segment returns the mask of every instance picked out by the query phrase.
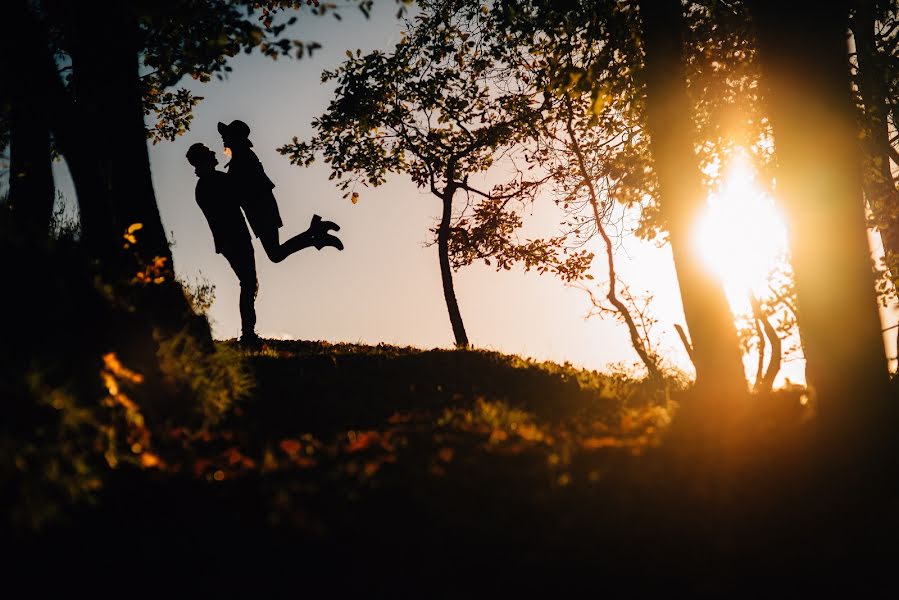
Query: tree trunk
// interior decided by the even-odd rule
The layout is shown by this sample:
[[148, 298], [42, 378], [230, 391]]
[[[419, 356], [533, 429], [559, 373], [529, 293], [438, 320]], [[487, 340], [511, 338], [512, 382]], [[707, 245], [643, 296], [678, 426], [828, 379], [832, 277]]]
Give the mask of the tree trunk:
[[855, 42], [858, 65], [857, 83], [864, 107], [865, 151], [866, 156], [863, 182], [869, 208], [874, 216], [883, 244], [887, 266], [894, 288], [899, 282], [899, 197], [890, 164], [890, 134], [887, 116], [888, 110], [888, 91], [885, 73], [886, 65], [879, 59], [875, 44], [875, 17], [873, 0], [859, 0], [856, 4], [855, 16], [851, 25]]
[[691, 238], [693, 225], [706, 200], [693, 144], [692, 108], [687, 95], [683, 63], [682, 17], [678, 0], [643, 0], [639, 3], [643, 29], [645, 60], [647, 128], [650, 138], [650, 147], [659, 184], [659, 202], [667, 223], [686, 322], [692, 342], [693, 360], [697, 374], [697, 387], [713, 392], [720, 398], [730, 400], [746, 395], [746, 381], [733, 317], [721, 286], [702, 266]]
[[[195, 316], [174, 276], [171, 254], [158, 211], [150, 173], [138, 67], [138, 34], [136, 18], [130, 11], [130, 4], [108, 0], [75, 7], [71, 3], [49, 0], [42, 4], [47, 19], [61, 29], [63, 45], [73, 58], [73, 94], [66, 92], [51, 54], [47, 31], [24, 2], [17, 3], [18, 16], [29, 33], [24, 35], [37, 82], [46, 95], [52, 132], [71, 172], [79, 202], [83, 244], [107, 284], [123, 284], [134, 310], [133, 322], [117, 335], [135, 349], [142, 364], [155, 363], [154, 334], [172, 335], [186, 326], [208, 348], [212, 348], [208, 322]], [[136, 233], [137, 243], [125, 250], [123, 234], [135, 222], [143, 227]], [[146, 282], [131, 283], [138, 273], [155, 266], [159, 267]]]
[[[752, 295], [750, 301], [754, 317], [756, 321], [758, 333], [760, 340], [760, 351], [758, 375], [756, 381], [756, 392], [768, 393], [772, 390], [774, 381], [781, 368], [782, 362], [782, 342], [770, 320], [762, 311], [760, 302]], [[771, 346], [771, 354], [767, 369], [762, 376], [762, 370], [765, 344], [763, 335], [767, 338]]]
[[796, 283], [799, 326], [802, 332], [811, 383], [817, 396], [820, 415], [835, 429], [860, 432], [859, 426], [876, 403], [872, 399], [885, 396], [887, 383], [886, 359], [875, 297], [874, 282], [867, 238], [857, 151], [857, 139], [851, 103], [847, 42], [848, 6], [843, 2], [796, 1], [788, 5], [768, 0], [757, 0], [753, 5], [757, 25], [761, 62], [778, 162], [777, 193], [789, 218], [791, 251]]
[[30, 242], [46, 241], [49, 231], [55, 198], [55, 190], [51, 167], [50, 135], [45, 110], [39, 105], [41, 96], [33, 92], [26, 76], [21, 79], [20, 87], [12, 90], [11, 133], [10, 146], [11, 158], [8, 202], [12, 210], [13, 225], [18, 230], [13, 233], [23, 237]]
[[754, 391], [758, 393], [761, 389], [764, 376], [764, 363], [766, 344], [765, 332], [763, 330], [761, 322], [757, 314], [754, 319], [754, 327], [759, 340], [758, 356], [755, 380]]
[[30, 32], [20, 23], [26, 7], [21, 2], [10, 6], [0, 34], [0, 51], [2, 55], [4, 77], [11, 83], [5, 91], [10, 104], [10, 171], [8, 203], [11, 209], [14, 230], [12, 234], [28, 243], [45, 241], [49, 232], [55, 195], [51, 164], [50, 134], [48, 119], [48, 101], [32, 71], [36, 57], [26, 51], [22, 52], [22, 37]]
[[[121, 251], [121, 234], [114, 230], [112, 209], [108, 204], [104, 185], [91, 148], [94, 138], [94, 130], [77, 112], [75, 103], [67, 92], [60, 78], [58, 67], [50, 51], [49, 35], [44, 25], [40, 24], [25, 0], [19, 0], [9, 5], [7, 24], [15, 25], [10, 33], [16, 47], [22, 70], [27, 71], [31, 85], [29, 90], [37, 96], [30, 100], [43, 108], [57, 147], [67, 161], [73, 181], [79, 206], [82, 244], [95, 262], [102, 264], [103, 259]], [[52, 10], [56, 4], [47, 1], [47, 10]]]
[[607, 298], [617, 311], [627, 328], [632, 346], [646, 368], [649, 378], [655, 380], [661, 379], [662, 375], [656, 357], [644, 343], [637, 328], [633, 317], [627, 307], [618, 297], [616, 292], [617, 280], [617, 275], [614, 258], [614, 245], [605, 228], [600, 208], [600, 201], [593, 180], [590, 176], [585, 159], [572, 124], [572, 106], [570, 100], [566, 99], [567, 116], [566, 121], [566, 130], [571, 148], [575, 155], [580, 175], [589, 195], [589, 200], [594, 220], [594, 224], [604, 243], [609, 277], [609, 290], [607, 294]]
[[[120, 244], [116, 254], [126, 258], [121, 263], [112, 256], [103, 257], [111, 267], [110, 275], [131, 280], [138, 272], [157, 266], [141, 295], [140, 309], [148, 323], [165, 335], [171, 335], [186, 325], [206, 346], [211, 348], [211, 337], [206, 320], [195, 316], [174, 276], [172, 255], [157, 206], [150, 168], [138, 65], [139, 39], [137, 19], [128, 3], [106, 0], [75, 8], [68, 3], [59, 10], [67, 11], [71, 27], [68, 32], [74, 70], [76, 105], [79, 119], [92, 129], [90, 135], [77, 141], [70, 150], [75, 170], [84, 169], [83, 178], [94, 180], [98, 172], [106, 196], [102, 205], [111, 209], [113, 231], [108, 234]], [[135, 234], [137, 240], [126, 252], [121, 248], [125, 231], [135, 223], [142, 226]]]
[[69, 33], [75, 78], [74, 82], [78, 116], [90, 129], [89, 139], [80, 139], [74, 151], [88, 155], [99, 170], [114, 218], [115, 233], [120, 239], [125, 230], [134, 223], [142, 223], [135, 250], [146, 264], [158, 256], [165, 258], [171, 267], [171, 254], [157, 207], [150, 171], [138, 68], [138, 33], [136, 20], [125, 3], [108, 0], [92, 3], [88, 6], [68, 7], [73, 25]]
[[442, 216], [438, 231], [438, 253], [445, 301], [454, 336], [456, 348], [467, 348], [469, 343], [454, 290], [453, 275], [449, 257], [449, 247], [450, 227], [452, 215], [452, 200], [456, 189], [449, 183], [442, 194]]

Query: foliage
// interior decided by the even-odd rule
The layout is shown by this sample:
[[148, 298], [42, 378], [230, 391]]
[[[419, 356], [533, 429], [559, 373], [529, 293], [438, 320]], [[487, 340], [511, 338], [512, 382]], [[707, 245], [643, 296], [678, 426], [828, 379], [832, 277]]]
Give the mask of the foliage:
[[[70, 518], [73, 510], [96, 501], [115, 469], [159, 469], [167, 468], [166, 428], [177, 425], [199, 431], [220, 419], [253, 384], [241, 354], [229, 348], [210, 349], [188, 328], [171, 338], [158, 336], [158, 356], [146, 357], [130, 336], [141, 330], [142, 316], [134, 313], [135, 288], [143, 284], [105, 282], [85, 256], [75, 223], [59, 207], [56, 213], [52, 236], [43, 246], [28, 246], [29, 261], [16, 261], [8, 275], [17, 283], [7, 291], [4, 307], [14, 316], [0, 347], [0, 395], [8, 401], [8, 417], [0, 428], [0, 478], [3, 482], [3, 500], [9, 522], [19, 527], [42, 528]], [[3, 236], [3, 251], [11, 255], [24, 251], [14, 237]]]
[[[445, 202], [454, 200], [458, 191], [466, 196], [466, 209], [456, 216], [451, 227], [450, 244], [453, 265], [456, 269], [482, 259], [489, 265], [494, 258], [498, 269], [508, 269], [513, 262], [523, 262], [525, 267], [554, 272], [567, 279], [579, 279], [586, 261], [584, 252], [568, 258], [559, 254], [561, 239], [518, 241], [514, 234], [523, 223], [517, 209], [534, 200], [542, 179], [528, 177], [527, 169], [518, 169], [518, 162], [527, 160], [524, 146], [533, 136], [540, 118], [539, 91], [521, 88], [508, 78], [508, 66], [502, 59], [502, 41], [489, 34], [496, 24], [489, 12], [469, 3], [424, 2], [402, 41], [389, 53], [351, 54], [337, 70], [323, 72], [322, 80], [337, 82], [336, 95], [326, 113], [312, 123], [317, 135], [308, 142], [295, 139], [278, 150], [294, 163], [307, 166], [321, 155], [346, 196], [358, 196], [357, 185], [381, 186], [390, 173], [401, 173]], [[490, 170], [496, 164], [513, 169], [513, 179], [488, 191], [478, 189], [471, 179]]]
[[195, 279], [179, 279], [179, 283], [184, 291], [190, 305], [195, 313], [199, 315], [205, 315], [211, 307], [215, 298], [215, 286], [207, 279], [201, 275]]
[[200, 426], [204, 428], [214, 424], [223, 418], [238, 400], [247, 396], [253, 385], [253, 378], [246, 368], [239, 353], [227, 346], [219, 346], [211, 353], [185, 330], [169, 338], [158, 340], [158, 351], [159, 367], [166, 383], [175, 387], [175, 399], [191, 398], [193, 414], [180, 414], [177, 409], [165, 411], [167, 417], [176, 417], [179, 424], [196, 427], [195, 416], [201, 416]]
[[[552, 272], [565, 282], [577, 281], [583, 278], [592, 261], [593, 255], [585, 251], [576, 252], [567, 257], [567, 236], [528, 240], [524, 243], [518, 242], [515, 233], [524, 223], [520, 214], [505, 209], [507, 201], [484, 200], [476, 205], [469, 214], [463, 214], [450, 229], [449, 252], [452, 265], [455, 270], [481, 260], [490, 267], [495, 260], [497, 270], [510, 270], [515, 263], [520, 263], [526, 272], [534, 269], [540, 274]], [[559, 253], [559, 248], [563, 248], [562, 256]], [[437, 234], [436, 227], [431, 233]]]
[[[242, 52], [249, 54], [256, 51], [269, 58], [311, 56], [321, 45], [316, 41], [307, 41], [286, 37], [287, 29], [297, 22], [302, 9], [308, 9], [309, 16], [340, 15], [340, 8], [336, 4], [296, 0], [245, 0], [238, 2], [218, 0], [193, 0], [189, 2], [157, 2], [138, 14], [142, 38], [141, 56], [146, 72], [142, 77], [145, 115], [155, 115], [155, 124], [148, 128], [148, 137], [155, 143], [165, 140], [172, 140], [189, 129], [195, 106], [203, 99], [185, 88], [171, 89], [186, 76], [202, 82], [224, 78], [231, 72], [230, 59]], [[371, 0], [355, 0], [347, 3], [343, 8], [354, 5], [367, 16], [371, 8]], [[288, 12], [293, 15], [283, 19]]]
[[[112, 579], [140, 551], [143, 565], [157, 570], [164, 583], [184, 573], [235, 572], [230, 578], [209, 577], [232, 590], [238, 581], [260, 588], [279, 588], [303, 566], [306, 590], [332, 589], [335, 577], [349, 569], [365, 575], [364, 589], [396, 594], [395, 565], [405, 565], [417, 589], [446, 584], [446, 570], [459, 555], [497, 568], [486, 575], [498, 586], [557, 589], [560, 579], [593, 589], [599, 572], [607, 589], [620, 585], [629, 590], [652, 573], [669, 585], [673, 577], [696, 578], [713, 564], [727, 575], [702, 581], [723, 588], [737, 568], [758, 571], [758, 563], [745, 564], [746, 551], [765, 548], [775, 570], [785, 562], [792, 573], [805, 559], [819, 568], [820, 538], [831, 539], [836, 521], [825, 517], [841, 506], [842, 485], [856, 498], [859, 491], [806, 446], [803, 425], [808, 415], [797, 390], [752, 399], [759, 422], [746, 420], [744, 440], [723, 451], [706, 450], [693, 438], [671, 440], [681, 413], [665, 395], [645, 397], [640, 382], [623, 373], [600, 373], [494, 353], [267, 340], [265, 349], [246, 355], [260, 377], [252, 396], [216, 427], [204, 432], [169, 429], [165, 467], [146, 471], [118, 469], [110, 474], [108, 492], [64, 526], [26, 537], [20, 555], [44, 557], [41, 564], [81, 569], [101, 548], [132, 548], [132, 553], [112, 553], [106, 560]], [[895, 498], [895, 484], [874, 491], [871, 482], [863, 498], [886, 508]], [[510, 582], [506, 573], [523, 569], [528, 575]], [[691, 397], [672, 393], [686, 408]], [[858, 540], [854, 525], [844, 533]], [[797, 537], [793, 526], [812, 533]], [[840, 512], [866, 516], [870, 511]]]
[[876, 267], [878, 299], [885, 306], [896, 303], [896, 275], [899, 271], [899, 194], [893, 165], [899, 165], [895, 132], [899, 118], [899, 107], [895, 95], [899, 85], [899, 74], [895, 59], [899, 52], [899, 38], [896, 27], [899, 15], [895, 2], [879, 2], [867, 0], [855, 4], [850, 26], [856, 51], [850, 57], [850, 71], [853, 78], [853, 93], [859, 132], [858, 138], [865, 195], [868, 211], [869, 226], [879, 231], [884, 248], [884, 259]]

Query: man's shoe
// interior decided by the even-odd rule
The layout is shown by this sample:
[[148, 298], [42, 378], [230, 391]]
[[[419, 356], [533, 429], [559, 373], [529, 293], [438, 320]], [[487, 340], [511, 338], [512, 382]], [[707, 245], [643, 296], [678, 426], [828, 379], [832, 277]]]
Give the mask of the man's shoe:
[[245, 348], [259, 348], [263, 345], [263, 340], [254, 332], [252, 333], [245, 333], [240, 337], [239, 342], [240, 345]]

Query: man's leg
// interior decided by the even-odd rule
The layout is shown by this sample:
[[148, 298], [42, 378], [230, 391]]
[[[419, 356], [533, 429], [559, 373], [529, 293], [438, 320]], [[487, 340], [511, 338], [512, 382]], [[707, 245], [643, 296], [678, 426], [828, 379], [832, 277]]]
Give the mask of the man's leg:
[[255, 259], [252, 245], [248, 244], [244, 247], [232, 250], [224, 254], [238, 278], [240, 285], [240, 294], [239, 303], [242, 326], [242, 338], [256, 338], [255, 327], [256, 322], [255, 301], [258, 290], [258, 283], [255, 265]]

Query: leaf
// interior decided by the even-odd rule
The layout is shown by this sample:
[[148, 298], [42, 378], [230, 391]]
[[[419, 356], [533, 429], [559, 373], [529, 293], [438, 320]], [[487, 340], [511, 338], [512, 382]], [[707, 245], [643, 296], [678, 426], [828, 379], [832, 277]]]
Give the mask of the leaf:
[[581, 444], [584, 449], [591, 450], [606, 448], [616, 448], [622, 445], [621, 441], [611, 436], [605, 436], [603, 437], [589, 437], [582, 440]]
[[454, 449], [451, 447], [442, 447], [438, 452], [438, 457], [442, 462], [446, 463], [450, 463], [454, 456]]
[[156, 467], [160, 465], [160, 461], [159, 457], [154, 454], [146, 452], [141, 455], [140, 461], [142, 467], [147, 468], [152, 468]]
[[357, 192], [353, 192], [351, 197], [351, 201], [354, 205], [358, 203], [359, 198], [359, 194]]
[[294, 439], [283, 439], [279, 444], [279, 446], [285, 453], [290, 454], [296, 454], [301, 448], [300, 442]]

